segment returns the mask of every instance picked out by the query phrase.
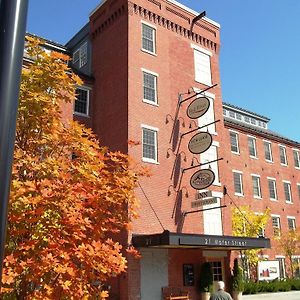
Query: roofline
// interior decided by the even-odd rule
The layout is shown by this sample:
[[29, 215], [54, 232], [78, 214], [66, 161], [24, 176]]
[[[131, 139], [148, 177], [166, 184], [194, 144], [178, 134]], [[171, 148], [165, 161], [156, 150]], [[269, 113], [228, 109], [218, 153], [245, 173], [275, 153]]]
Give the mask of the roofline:
[[[169, 2], [177, 6], [182, 8], [183, 9], [196, 16], [200, 14], [196, 11], [186, 6], [175, 0], [167, 0], [167, 2]], [[205, 17], [203, 17], [202, 20], [204, 20], [219, 28], [221, 27], [220, 24], [214, 21], [209, 18]]]
[[67, 42], [65, 43], [65, 47], [68, 48], [67, 46], [72, 40], [76, 38], [77, 35], [81, 32], [87, 27], [89, 27], [90, 23], [91, 22], [87, 22], [78, 32], [74, 34], [72, 38]]
[[251, 126], [251, 125], [239, 122], [233, 119], [229, 119], [228, 117], [224, 117], [224, 124], [228, 126], [228, 127], [232, 127], [240, 129], [244, 131], [247, 131], [254, 132], [259, 135], [261, 135], [266, 139], [271, 139], [294, 146], [295, 147], [300, 147], [300, 143], [280, 135], [268, 129], [263, 129], [256, 126]]
[[39, 36], [38, 35], [27, 32], [26, 31], [26, 35], [29, 36], [41, 39], [45, 41], [45, 45], [50, 47], [55, 48], [61, 51], [67, 52], [68, 50], [66, 46], [65, 48], [65, 46], [53, 41], [47, 39], [43, 37]]
[[226, 107], [238, 110], [247, 114], [249, 114], [256, 117], [261, 119], [267, 122], [271, 121], [269, 120], [271, 119], [262, 115], [260, 115], [256, 113], [252, 112], [248, 110], [235, 105], [224, 102], [222, 104], [226, 109]]
[[[186, 6], [175, 0], [167, 0], [167, 2], [169, 2], [175, 5], [192, 14], [196, 16], [200, 14], [199, 13], [192, 9]], [[202, 20], [204, 20], [209, 23], [219, 28], [222, 26], [218, 23], [207, 17], [203, 17]], [[106, 0], [104, 0], [95, 7], [97, 8], [95, 8], [90, 12], [89, 17], [90, 17], [103, 5], [108, 1]]]

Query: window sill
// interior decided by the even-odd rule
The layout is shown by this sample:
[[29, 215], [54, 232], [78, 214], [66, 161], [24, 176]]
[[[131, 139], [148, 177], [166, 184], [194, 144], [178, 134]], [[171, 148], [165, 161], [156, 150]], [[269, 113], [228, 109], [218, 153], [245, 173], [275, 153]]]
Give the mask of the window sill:
[[288, 204], [293, 204], [293, 202], [291, 201], [285, 201], [287, 205]]
[[280, 162], [281, 166], [287, 167], [289, 165], [281, 163]]
[[258, 196], [253, 196], [253, 198], [258, 200], [262, 200], [262, 197]]
[[150, 51], [145, 49], [141, 48], [141, 51], [145, 53], [149, 54], [155, 57], [157, 57], [157, 53], [153, 52]]
[[221, 186], [221, 183], [220, 182], [216, 182], [216, 183], [211, 184], [214, 186]]
[[278, 202], [278, 199], [270, 198], [270, 201], [277, 202]]
[[203, 82], [199, 80], [195, 79], [195, 82], [202, 84], [208, 87], [211, 87], [212, 85], [211, 81], [210, 83], [206, 82]]
[[155, 160], [153, 160], [146, 158], [142, 158], [142, 161], [146, 163], [149, 163], [159, 165], [159, 162]]
[[244, 194], [236, 193], [233, 195], [240, 197], [244, 197]]
[[251, 156], [250, 154], [250, 158], [253, 159], [259, 160], [258, 159], [258, 157], [256, 156]]
[[300, 170], [300, 167], [295, 166], [295, 169]]
[[146, 99], [143, 99], [142, 102], [156, 107], [159, 107], [158, 103], [156, 102], [158, 101], [154, 102]]
[[275, 162], [272, 160], [267, 160], [266, 158], [266, 162], [274, 164], [273, 163]]
[[240, 155], [240, 152], [236, 152], [232, 151], [230, 152], [236, 155]]
[[73, 112], [73, 115], [83, 117], [89, 118], [91, 117], [87, 114], [77, 112]]

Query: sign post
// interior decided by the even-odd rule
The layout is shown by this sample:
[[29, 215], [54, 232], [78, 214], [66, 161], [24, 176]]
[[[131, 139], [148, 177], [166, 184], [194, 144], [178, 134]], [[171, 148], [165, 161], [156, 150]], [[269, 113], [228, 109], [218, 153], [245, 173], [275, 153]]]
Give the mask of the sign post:
[[20, 77], [21, 73], [24, 48], [24, 42], [28, 4], [28, 0], [0, 0], [0, 285], [1, 287], [5, 244], [6, 237], [7, 215], [11, 176], [12, 163], [15, 138], [16, 121], [20, 83]]

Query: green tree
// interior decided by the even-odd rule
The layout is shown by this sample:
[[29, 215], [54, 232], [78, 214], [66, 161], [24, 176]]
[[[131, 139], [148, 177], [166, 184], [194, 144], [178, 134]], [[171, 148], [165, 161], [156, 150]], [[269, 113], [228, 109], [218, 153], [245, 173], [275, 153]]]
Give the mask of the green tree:
[[103, 290], [102, 284], [109, 278], [117, 275], [126, 270], [126, 260], [122, 245], [112, 238], [116, 234], [129, 228], [132, 219], [137, 216], [136, 210], [138, 205], [134, 192], [138, 175], [144, 172], [132, 168], [130, 157], [118, 152], [112, 152], [101, 146], [92, 131], [71, 120], [62, 120], [62, 107], [67, 104], [72, 107], [75, 96], [75, 87], [81, 82], [67, 66], [68, 57], [58, 53], [46, 53], [40, 45], [40, 41], [30, 38], [27, 42], [27, 54], [33, 61], [23, 69], [21, 86], [11, 189], [8, 219], [8, 230], [3, 275], [3, 283], [2, 296], [17, 299], [98, 299], [108, 297], [108, 293]]

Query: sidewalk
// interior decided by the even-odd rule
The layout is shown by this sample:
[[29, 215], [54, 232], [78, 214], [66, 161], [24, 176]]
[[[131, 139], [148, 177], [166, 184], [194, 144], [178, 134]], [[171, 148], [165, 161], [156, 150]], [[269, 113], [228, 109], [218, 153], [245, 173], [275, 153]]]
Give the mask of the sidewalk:
[[262, 300], [260, 299], [269, 300], [300, 300], [300, 291], [291, 291], [289, 292], [270, 293], [264, 294], [245, 295], [244, 294], [242, 299], [245, 300]]

